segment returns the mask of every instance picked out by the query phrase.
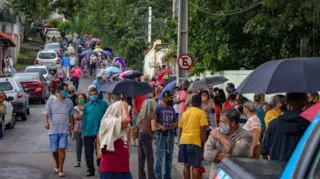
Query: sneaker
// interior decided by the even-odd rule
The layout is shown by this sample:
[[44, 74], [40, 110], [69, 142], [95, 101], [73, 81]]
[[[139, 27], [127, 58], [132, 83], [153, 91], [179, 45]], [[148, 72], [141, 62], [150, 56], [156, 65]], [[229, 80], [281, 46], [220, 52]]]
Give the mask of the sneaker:
[[76, 167], [80, 167], [80, 165], [81, 167], [80, 162], [78, 162], [73, 166]]
[[60, 173], [59, 171], [59, 175], [58, 173], [59, 177], [66, 177], [65, 173]]

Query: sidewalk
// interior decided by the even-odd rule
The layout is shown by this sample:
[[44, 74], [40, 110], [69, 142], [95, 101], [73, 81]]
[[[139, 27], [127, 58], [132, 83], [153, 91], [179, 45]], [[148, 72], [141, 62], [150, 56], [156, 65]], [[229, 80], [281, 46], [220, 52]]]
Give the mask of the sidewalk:
[[[178, 163], [178, 156], [179, 148], [177, 144], [175, 142], [174, 147], [173, 160], [173, 164], [174, 166], [177, 170], [182, 177], [183, 175], [183, 171], [184, 165], [182, 163]], [[210, 173], [211, 165], [209, 164], [205, 166], [205, 171], [207, 172], [203, 174], [202, 178], [204, 179], [208, 179], [210, 175]], [[176, 137], [175, 140], [177, 139]]]

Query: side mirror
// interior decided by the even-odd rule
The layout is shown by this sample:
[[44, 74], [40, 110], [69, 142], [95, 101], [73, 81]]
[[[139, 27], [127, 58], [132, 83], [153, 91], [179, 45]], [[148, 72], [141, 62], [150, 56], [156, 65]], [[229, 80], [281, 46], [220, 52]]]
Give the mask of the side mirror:
[[11, 96], [10, 96], [6, 99], [9, 101], [13, 101], [15, 99]]

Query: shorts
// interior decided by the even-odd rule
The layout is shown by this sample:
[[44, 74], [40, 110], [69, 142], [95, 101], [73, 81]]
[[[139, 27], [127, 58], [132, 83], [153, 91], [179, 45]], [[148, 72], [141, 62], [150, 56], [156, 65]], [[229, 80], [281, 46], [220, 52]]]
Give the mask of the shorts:
[[68, 134], [51, 134], [50, 136], [49, 134], [50, 146], [50, 150], [53, 152], [57, 152], [59, 148], [60, 149], [66, 149], [68, 144]]
[[113, 172], [100, 172], [100, 179], [132, 179], [132, 176], [130, 172], [117, 172], [119, 173]]
[[188, 144], [180, 144], [179, 148], [178, 161], [180, 163], [184, 163], [190, 165], [188, 166], [197, 167], [201, 167], [202, 165], [202, 152], [201, 147], [197, 146], [198, 145]]

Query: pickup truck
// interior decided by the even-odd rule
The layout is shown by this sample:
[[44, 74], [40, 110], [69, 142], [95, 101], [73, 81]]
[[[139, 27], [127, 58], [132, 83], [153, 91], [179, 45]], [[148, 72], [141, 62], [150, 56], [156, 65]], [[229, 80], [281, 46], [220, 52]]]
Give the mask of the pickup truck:
[[214, 179], [279, 179], [277, 178], [286, 179], [320, 179], [320, 114], [318, 114], [314, 120], [310, 124], [306, 131], [300, 140], [293, 154], [288, 162], [283, 162], [267, 160], [262, 160], [242, 158], [226, 158], [222, 160], [213, 178]]

